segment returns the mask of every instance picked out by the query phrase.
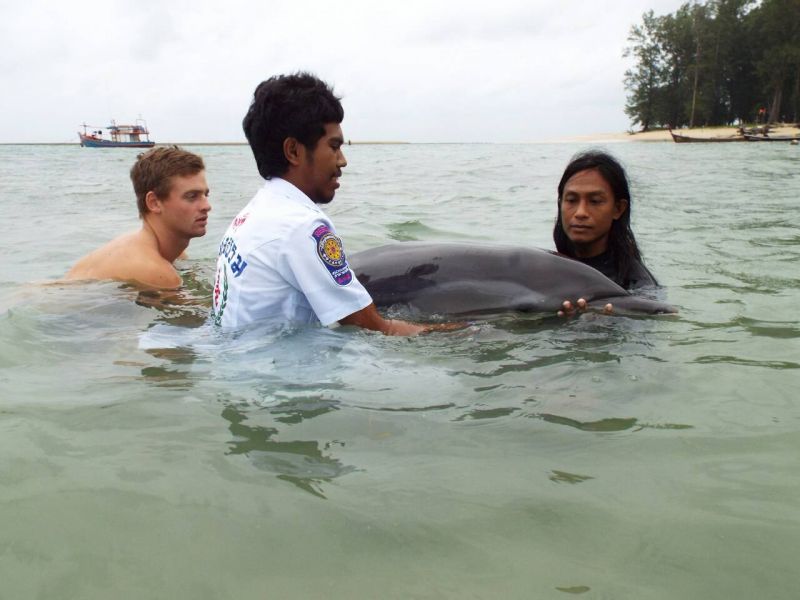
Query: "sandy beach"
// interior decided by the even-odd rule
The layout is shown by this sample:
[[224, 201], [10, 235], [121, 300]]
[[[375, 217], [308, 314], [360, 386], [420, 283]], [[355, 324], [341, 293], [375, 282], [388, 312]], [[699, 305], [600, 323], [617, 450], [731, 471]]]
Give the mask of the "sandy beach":
[[[558, 141], [592, 143], [627, 142], [673, 142], [669, 130], [652, 130], [654, 131], [632, 133], [628, 132], [602, 133], [562, 138]], [[706, 138], [729, 137], [737, 134], [738, 127], [729, 127], [687, 128], [672, 130], [676, 133], [683, 135], [700, 138]], [[800, 128], [792, 124], [782, 124], [770, 128], [770, 135], [779, 136], [800, 136]]]

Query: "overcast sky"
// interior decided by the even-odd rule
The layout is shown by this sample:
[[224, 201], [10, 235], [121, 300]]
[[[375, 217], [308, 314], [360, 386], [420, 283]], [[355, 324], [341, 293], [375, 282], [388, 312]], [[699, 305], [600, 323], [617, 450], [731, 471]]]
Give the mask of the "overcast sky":
[[79, 123], [105, 126], [112, 117], [122, 124], [143, 115], [156, 142], [244, 141], [240, 123], [257, 83], [274, 74], [307, 69], [329, 82], [343, 98], [345, 136], [355, 141], [367, 140], [489, 142], [536, 141], [564, 136], [625, 131], [631, 126], [623, 111], [625, 96], [622, 78], [631, 61], [622, 57], [629, 29], [648, 8], [661, 15], [677, 10], [682, 0], [548, 0], [407, 0], [389, 3], [374, 1], [233, 0], [151, 1], [78, 0], [57, 3], [49, 0], [0, 0], [0, 142], [75, 142]]

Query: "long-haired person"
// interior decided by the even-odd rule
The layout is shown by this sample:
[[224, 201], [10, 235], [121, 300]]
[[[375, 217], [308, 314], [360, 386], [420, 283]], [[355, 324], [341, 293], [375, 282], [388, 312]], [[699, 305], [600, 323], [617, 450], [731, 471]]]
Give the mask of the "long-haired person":
[[658, 285], [656, 279], [643, 263], [641, 253], [630, 225], [632, 201], [627, 177], [624, 169], [616, 159], [605, 152], [590, 151], [575, 155], [567, 166], [558, 185], [558, 213], [554, 229], [554, 242], [558, 252], [593, 267], [626, 289]]

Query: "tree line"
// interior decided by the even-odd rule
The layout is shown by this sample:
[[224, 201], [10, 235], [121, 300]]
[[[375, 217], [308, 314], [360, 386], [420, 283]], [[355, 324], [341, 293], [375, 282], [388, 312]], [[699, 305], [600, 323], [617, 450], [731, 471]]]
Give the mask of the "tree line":
[[686, 3], [672, 14], [657, 17], [652, 10], [645, 13], [640, 24], [632, 26], [624, 56], [635, 58], [635, 65], [625, 73], [624, 83], [628, 94], [625, 112], [644, 131], [660, 127], [708, 126], [741, 123], [800, 122], [800, 0], [709, 0], [702, 3]]

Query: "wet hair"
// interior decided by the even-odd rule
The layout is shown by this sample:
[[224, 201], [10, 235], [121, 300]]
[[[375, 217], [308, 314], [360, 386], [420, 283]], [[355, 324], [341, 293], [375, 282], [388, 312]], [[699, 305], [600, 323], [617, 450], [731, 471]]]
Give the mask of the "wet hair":
[[325, 125], [331, 123], [342, 123], [344, 112], [339, 98], [334, 95], [332, 88], [314, 75], [304, 72], [294, 74], [273, 76], [257, 86], [249, 109], [243, 120], [243, 129], [254, 155], [259, 172], [265, 179], [283, 175], [288, 169], [289, 163], [284, 153], [283, 144], [286, 138], [293, 137], [311, 151], [325, 132]]
[[130, 174], [137, 200], [137, 205], [140, 218], [149, 212], [145, 200], [147, 193], [152, 190], [159, 199], [167, 198], [171, 190], [172, 185], [171, 178], [175, 176], [190, 176], [205, 170], [205, 166], [201, 157], [176, 146], [165, 146], [154, 148], [137, 156], [137, 160], [131, 169]]
[[593, 169], [597, 170], [612, 190], [615, 201], [627, 199], [627, 208], [619, 218], [613, 221], [608, 238], [608, 249], [616, 269], [617, 280], [624, 283], [628, 281], [635, 261], [641, 261], [641, 254], [630, 225], [632, 202], [628, 181], [624, 168], [613, 156], [601, 151], [587, 151], [574, 156], [566, 167], [558, 186], [558, 211], [553, 234], [555, 244], [557, 251], [571, 257], [576, 255], [574, 243], [569, 239], [562, 225], [561, 204], [565, 185], [574, 175], [580, 172]]

